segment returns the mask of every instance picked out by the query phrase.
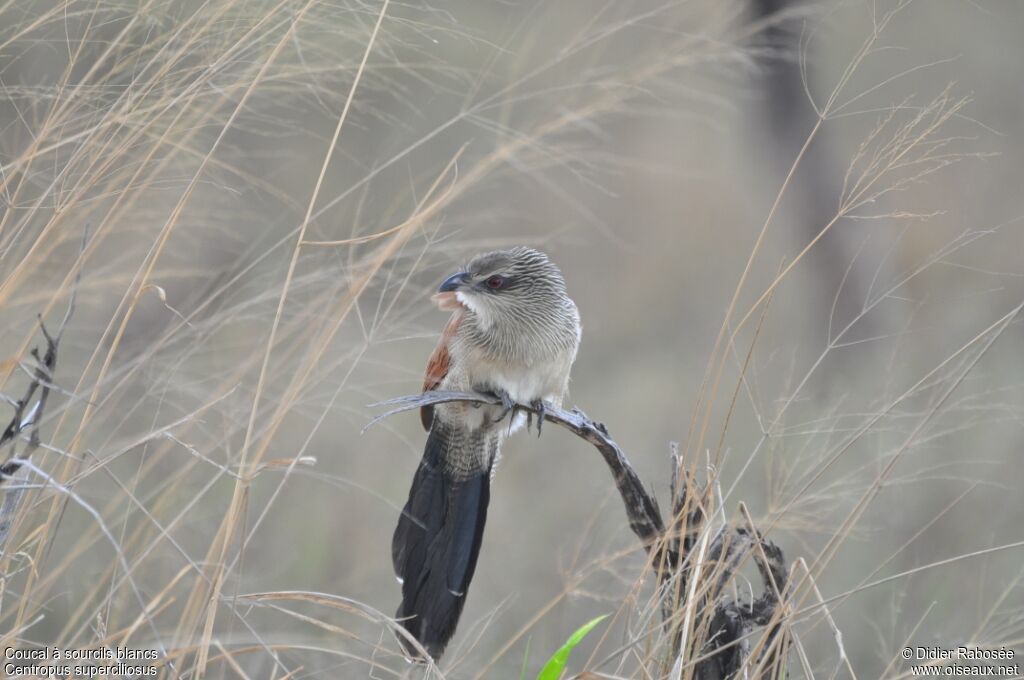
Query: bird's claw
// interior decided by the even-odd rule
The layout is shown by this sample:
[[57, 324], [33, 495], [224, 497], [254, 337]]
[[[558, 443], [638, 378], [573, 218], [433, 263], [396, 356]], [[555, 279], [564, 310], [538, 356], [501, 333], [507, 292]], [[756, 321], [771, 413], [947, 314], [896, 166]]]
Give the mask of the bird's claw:
[[[531, 403], [531, 407], [537, 416], [537, 424], [538, 438], [541, 436], [542, 428], [545, 416], [546, 408], [547, 408], [546, 404], [541, 398]], [[531, 422], [528, 419], [528, 430]]]
[[[502, 409], [498, 416], [493, 419], [494, 424], [502, 421], [511, 413], [513, 413], [520, 408], [519, 404], [515, 402], [507, 392], [503, 390], [477, 390], [491, 395], [500, 400]], [[538, 399], [530, 403], [530, 409], [527, 413], [527, 426], [528, 432], [532, 427], [533, 414], [537, 415], [537, 425], [538, 437], [540, 437], [547, 407], [547, 403], [543, 399]]]
[[496, 423], [500, 422], [513, 411], [518, 406], [507, 392], [503, 390], [491, 392], [501, 401], [502, 410], [498, 416], [492, 421]]

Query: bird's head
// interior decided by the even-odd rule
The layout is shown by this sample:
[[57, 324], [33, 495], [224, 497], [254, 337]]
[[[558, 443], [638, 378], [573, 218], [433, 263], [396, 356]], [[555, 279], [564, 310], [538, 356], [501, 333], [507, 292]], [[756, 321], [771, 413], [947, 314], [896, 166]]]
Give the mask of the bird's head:
[[543, 252], [527, 247], [516, 247], [508, 250], [496, 251], [476, 256], [460, 271], [450, 276], [442, 283], [433, 299], [443, 309], [455, 309], [463, 307], [473, 312], [485, 326], [504, 316], [511, 315], [515, 317], [543, 311], [544, 307], [566, 299], [565, 283], [560, 270]]

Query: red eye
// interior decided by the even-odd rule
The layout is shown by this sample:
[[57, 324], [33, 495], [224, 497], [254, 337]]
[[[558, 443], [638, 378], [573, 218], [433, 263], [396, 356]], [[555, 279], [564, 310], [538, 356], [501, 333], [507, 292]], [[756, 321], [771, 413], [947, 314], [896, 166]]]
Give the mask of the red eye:
[[495, 290], [499, 289], [503, 286], [505, 281], [503, 277], [497, 275], [493, 275], [486, 280], [486, 284], [489, 289]]

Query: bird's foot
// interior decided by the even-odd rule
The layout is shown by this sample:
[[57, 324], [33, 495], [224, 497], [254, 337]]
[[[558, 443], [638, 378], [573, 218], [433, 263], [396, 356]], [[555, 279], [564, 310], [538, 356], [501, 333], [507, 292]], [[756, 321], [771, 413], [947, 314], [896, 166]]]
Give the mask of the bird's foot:
[[[531, 407], [536, 414], [537, 418], [537, 424], [538, 438], [541, 436], [542, 428], [547, 408], [547, 403], [542, 399], [538, 399], [530, 403]], [[528, 430], [530, 426], [530, 422], [528, 419]]]
[[501, 400], [502, 410], [499, 415], [495, 418], [493, 422], [497, 423], [502, 421], [507, 416], [517, 408], [517, 404], [505, 390], [491, 390], [487, 392]]

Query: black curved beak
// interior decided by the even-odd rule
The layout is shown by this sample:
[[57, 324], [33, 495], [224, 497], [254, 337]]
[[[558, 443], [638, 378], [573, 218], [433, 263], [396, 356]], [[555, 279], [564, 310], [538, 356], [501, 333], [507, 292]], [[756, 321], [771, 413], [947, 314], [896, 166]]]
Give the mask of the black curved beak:
[[468, 281], [470, 277], [467, 272], [459, 272], [446, 279], [441, 285], [438, 290], [439, 293], [456, 291], [463, 287]]

